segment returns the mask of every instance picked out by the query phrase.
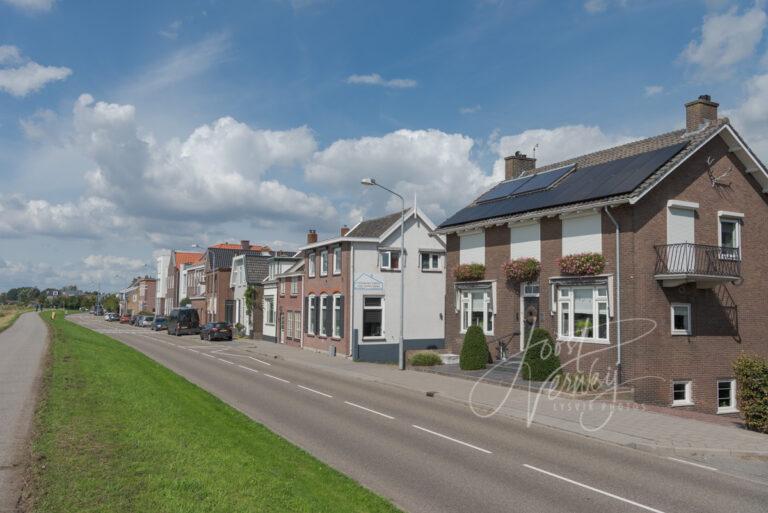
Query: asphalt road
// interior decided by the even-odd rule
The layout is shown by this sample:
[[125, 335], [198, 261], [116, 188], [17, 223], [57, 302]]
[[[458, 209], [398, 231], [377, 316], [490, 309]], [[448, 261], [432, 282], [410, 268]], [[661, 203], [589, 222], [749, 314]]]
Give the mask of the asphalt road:
[[390, 386], [335, 375], [282, 360], [265, 360], [224, 343], [204, 343], [196, 337], [172, 337], [163, 333], [106, 322], [91, 316], [77, 316], [76, 321], [128, 344], [205, 389], [342, 472], [389, 499], [404, 510], [414, 512], [696, 512], [765, 512], [768, 508], [768, 484], [725, 474], [705, 467], [598, 442], [551, 429], [524, 424], [497, 416], [480, 419], [463, 406]]
[[9, 328], [0, 334], [0, 513], [14, 512], [20, 495], [24, 466], [24, 452], [32, 424], [38, 385], [42, 370], [42, 364], [47, 346], [47, 330], [42, 320], [34, 313], [28, 313], [23, 315]]

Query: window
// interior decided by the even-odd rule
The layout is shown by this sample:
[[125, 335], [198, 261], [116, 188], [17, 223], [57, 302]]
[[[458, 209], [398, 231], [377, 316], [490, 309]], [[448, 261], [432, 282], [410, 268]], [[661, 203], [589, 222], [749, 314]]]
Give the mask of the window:
[[386, 250], [388, 251], [380, 251], [380, 269], [385, 270], [400, 270], [400, 251]]
[[673, 384], [673, 397], [672, 406], [685, 406], [693, 404], [692, 397], [692, 381], [675, 381]]
[[316, 253], [312, 252], [308, 254], [308, 276], [310, 277], [314, 277], [316, 273], [316, 268], [315, 270], [316, 265], [315, 254]]
[[438, 253], [422, 252], [420, 256], [420, 262], [422, 271], [440, 271], [440, 254]]
[[608, 343], [608, 325], [609, 321], [608, 298], [607, 286], [591, 286], [589, 287], [561, 287], [558, 293], [559, 319], [558, 333], [560, 338], [582, 341]]
[[280, 283], [279, 287], [280, 295], [284, 295], [285, 293], [285, 281], [284, 279], [280, 279]]
[[342, 253], [341, 248], [342, 247], [338, 246], [333, 249], [333, 274], [336, 275], [341, 274], [342, 268]]
[[538, 282], [525, 282], [523, 285], [523, 296], [528, 297], [539, 297], [540, 293], [540, 287]]
[[491, 294], [491, 287], [486, 288], [461, 291], [461, 332], [465, 333], [470, 326], [475, 325], [480, 326], [486, 334], [493, 334], [493, 316]]
[[720, 257], [726, 259], [740, 259], [741, 236], [740, 223], [739, 218], [733, 217], [727, 217], [721, 214], [719, 218], [719, 237]]
[[328, 251], [326, 250], [322, 250], [320, 254], [320, 275], [323, 276], [327, 276], [328, 272]]
[[293, 316], [292, 312], [287, 312], [285, 315], [286, 319], [285, 326], [285, 334], [286, 338], [292, 338], [293, 326]]
[[320, 295], [320, 309], [319, 332], [320, 336], [327, 336], [327, 331], [328, 309], [328, 295]]
[[301, 312], [295, 312], [294, 315], [294, 338], [298, 340], [301, 338], [302, 328], [301, 324], [302, 324], [301, 316]]
[[307, 320], [307, 333], [314, 335], [316, 332], [316, 328], [315, 324], [316, 314], [315, 308], [316, 300], [315, 302], [316, 297], [313, 295], [309, 295], [307, 298], [307, 309], [308, 313]]
[[334, 295], [333, 298], [332, 326], [332, 336], [339, 338], [342, 336], [341, 322], [342, 324], [342, 300], [340, 295]]
[[718, 404], [717, 413], [732, 413], [738, 411], [736, 404], [736, 385], [735, 380], [731, 379], [719, 380], [717, 383], [717, 392]]
[[480, 232], [468, 233], [459, 235], [460, 250], [459, 255], [459, 264], [465, 264], [476, 263], [485, 264], [485, 235], [484, 231], [478, 231]]
[[275, 302], [273, 297], [269, 297], [264, 299], [264, 308], [266, 323], [268, 325], [275, 325]]
[[383, 338], [383, 328], [384, 300], [382, 297], [373, 297], [367, 296], [363, 298], [363, 339]]
[[298, 294], [298, 289], [299, 279], [298, 277], [294, 277], [292, 278], [291, 279], [291, 284], [290, 293], [293, 297], [294, 296]]
[[691, 335], [691, 304], [671, 304], [671, 335]]

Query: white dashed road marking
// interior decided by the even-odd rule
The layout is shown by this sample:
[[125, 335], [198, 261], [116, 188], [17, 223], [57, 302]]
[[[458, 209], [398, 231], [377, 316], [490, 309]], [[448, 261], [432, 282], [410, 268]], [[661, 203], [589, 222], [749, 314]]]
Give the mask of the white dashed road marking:
[[291, 382], [287, 380], [270, 374], [264, 373], [264, 375], [271, 378], [282, 382], [289, 383]]
[[394, 417], [375, 410], [362, 406], [358, 404], [347, 401], [344, 403], [360, 409], [386, 418], [394, 421]]
[[310, 392], [320, 395], [325, 397], [332, 398], [333, 396], [305, 386], [301, 385], [297, 385], [297, 387]]
[[442, 438], [451, 441], [487, 454], [492, 454], [492, 452], [488, 450], [479, 447], [457, 439], [451, 437], [428, 429], [417, 425], [412, 425], [412, 427], [431, 434]]
[[718, 471], [718, 469], [713, 467], [685, 460], [672, 457], [667, 457], [667, 459], [678, 462], [683, 463], [704, 469], [712, 471]]

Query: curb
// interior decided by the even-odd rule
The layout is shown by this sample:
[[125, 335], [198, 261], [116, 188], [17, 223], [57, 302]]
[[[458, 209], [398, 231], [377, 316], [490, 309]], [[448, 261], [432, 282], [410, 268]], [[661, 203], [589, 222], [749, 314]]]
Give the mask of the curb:
[[630, 443], [624, 445], [633, 449], [658, 455], [669, 455], [671, 454], [683, 456], [692, 456], [711, 455], [722, 456], [745, 457], [756, 457], [768, 461], [768, 451], [760, 450], [752, 451], [733, 449], [700, 448], [690, 447], [660, 446], [640, 443]]

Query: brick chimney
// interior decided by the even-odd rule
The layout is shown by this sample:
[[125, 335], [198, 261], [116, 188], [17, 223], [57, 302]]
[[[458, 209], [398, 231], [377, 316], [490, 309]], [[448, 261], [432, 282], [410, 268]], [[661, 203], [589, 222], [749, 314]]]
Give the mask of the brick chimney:
[[686, 128], [687, 132], [693, 132], [699, 129], [705, 123], [709, 123], [717, 120], [718, 114], [717, 110], [720, 104], [712, 101], [710, 95], [700, 95], [698, 99], [685, 104], [686, 112]]
[[318, 236], [315, 230], [314, 229], [310, 229], [307, 234], [307, 244], [312, 244], [317, 242], [318, 240]]
[[341, 227], [340, 232], [340, 236], [342, 237], [346, 236], [350, 229], [347, 225], [345, 225]]
[[244, 250], [249, 250], [250, 248], [250, 241], [248, 240], [242, 240], [240, 241], [241, 249]]
[[517, 151], [514, 155], [505, 157], [505, 180], [517, 178], [521, 176], [525, 172], [534, 170], [536, 166], [536, 159], [527, 157], [527, 155]]

